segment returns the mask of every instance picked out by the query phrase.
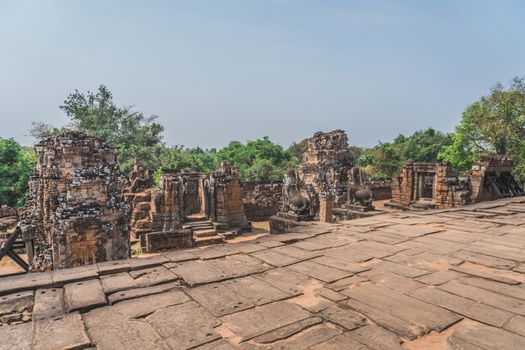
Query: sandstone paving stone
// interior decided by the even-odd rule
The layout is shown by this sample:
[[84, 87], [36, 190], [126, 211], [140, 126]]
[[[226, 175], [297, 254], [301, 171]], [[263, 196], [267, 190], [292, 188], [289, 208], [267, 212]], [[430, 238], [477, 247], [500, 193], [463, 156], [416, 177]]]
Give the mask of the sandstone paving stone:
[[220, 320], [212, 315], [205, 309], [194, 302], [188, 302], [159, 310], [148, 316], [145, 320], [150, 323], [158, 334], [165, 339], [166, 343], [174, 350], [191, 348], [217, 340], [221, 338], [214, 328], [221, 324]]
[[356, 274], [370, 269], [369, 267], [363, 266], [357, 263], [343, 260], [327, 256], [322, 256], [311, 260], [314, 262], [334, 268], [341, 270], [347, 271]]
[[259, 275], [252, 276], [259, 279], [291, 295], [298, 295], [302, 294], [302, 286], [312, 280], [311, 278], [288, 268], [276, 268]]
[[246, 310], [222, 317], [223, 323], [237, 335], [241, 337], [241, 341], [245, 341], [296, 322], [309, 318], [311, 315], [308, 311], [295, 304], [284, 301], [277, 302]]
[[194, 348], [197, 350], [233, 350], [238, 348], [236, 347], [235, 347], [229, 342], [223, 339], [216, 341]]
[[58, 317], [64, 314], [65, 310], [64, 305], [64, 290], [61, 288], [52, 288], [48, 289], [40, 289], [35, 292], [35, 301], [33, 309], [32, 318], [34, 320], [38, 320], [49, 319], [53, 318]]
[[382, 270], [397, 274], [409, 278], [414, 278], [422, 276], [430, 273], [430, 271], [401, 264], [395, 263], [388, 261], [380, 261], [370, 265], [369, 266], [371, 269]]
[[23, 324], [12, 325], [8, 325], [0, 326], [0, 350], [28, 350], [32, 349], [31, 345], [33, 340], [32, 327], [32, 323], [21, 323]]
[[472, 263], [486, 266], [501, 269], [514, 269], [518, 264], [514, 261], [510, 260], [477, 253], [462, 250], [458, 252], [454, 253], [454, 256], [458, 257], [464, 260]]
[[95, 279], [67, 284], [64, 287], [64, 299], [67, 312], [80, 311], [86, 311], [98, 307], [103, 306], [107, 304], [107, 300], [99, 280]]
[[159, 266], [165, 263], [169, 262], [169, 261], [165, 256], [161, 255], [154, 255], [156, 256], [151, 256], [142, 258], [140, 257], [129, 259], [128, 260], [132, 270], [137, 270]]
[[221, 316], [226, 315], [250, 308], [254, 307], [254, 304], [245, 298], [233, 292], [232, 290], [221, 284], [215, 283], [193, 288], [186, 291], [191, 297], [196, 301], [207, 309], [213, 314], [217, 316]]
[[314, 316], [306, 319], [295, 322], [270, 332], [264, 334], [255, 338], [254, 337], [254, 341], [261, 344], [272, 343], [289, 337], [304, 330], [305, 329], [314, 325], [319, 324], [323, 322], [322, 318]]
[[199, 259], [199, 257], [191, 252], [192, 251], [184, 250], [176, 250], [174, 251], [164, 252], [161, 254], [171, 262], [180, 262]]
[[498, 349], [499, 350], [513, 350], [525, 348], [525, 337], [497, 328], [485, 325], [477, 324], [479, 325], [471, 325], [463, 327], [457, 330], [449, 336], [448, 341], [449, 344], [453, 349], [462, 350], [470, 349], [467, 346], [472, 345], [484, 350]]
[[270, 265], [278, 267], [281, 267], [293, 264], [299, 262], [299, 260], [290, 256], [286, 255], [270, 250], [266, 250], [251, 254], [251, 256], [261, 260]]
[[289, 268], [293, 270], [304, 274], [311, 277], [322, 281], [328, 283], [333, 282], [340, 279], [348, 277], [352, 275], [350, 272], [337, 269], [313, 262], [314, 261], [305, 261], [289, 266]]
[[459, 273], [454, 271], [447, 270], [443, 271], [439, 271], [435, 272], [416, 278], [416, 280], [425, 284], [437, 286], [453, 280], [457, 279], [463, 275]]
[[389, 330], [402, 337], [412, 340], [425, 333], [427, 333], [423, 326], [411, 323], [405, 320], [382, 311], [380, 308], [376, 308], [352, 299], [344, 300], [344, 304], [364, 315], [377, 324], [388, 330]]
[[323, 297], [334, 302], [338, 302], [347, 299], [348, 297], [331, 289], [323, 287], [318, 289], [314, 290], [315, 294]]
[[352, 330], [363, 326], [367, 324], [366, 318], [362, 315], [349, 308], [344, 308], [340, 305], [336, 305], [327, 308], [323, 310], [319, 313], [319, 316], [347, 330]]
[[31, 311], [33, 307], [34, 301], [34, 291], [21, 291], [16, 293], [0, 296], [0, 316], [18, 312], [20, 313], [26, 310]]
[[459, 282], [491, 291], [501, 294], [516, 298], [525, 300], [525, 284], [514, 285], [510, 285], [494, 281], [473, 277], [464, 277], [459, 279]]
[[368, 279], [362, 276], [354, 275], [325, 285], [325, 287], [333, 290], [339, 292], [350, 287], [358, 286], [364, 283], [366, 283], [370, 282]]
[[60, 287], [66, 284], [80, 281], [84, 281], [98, 278], [99, 273], [97, 265], [89, 265], [85, 266], [55, 270], [52, 272], [53, 284], [56, 287]]
[[293, 245], [286, 245], [282, 246], [277, 246], [271, 250], [282, 254], [287, 255], [299, 260], [308, 260], [312, 259], [316, 257], [322, 256], [322, 252], [314, 252], [298, 248]]
[[504, 327], [505, 329], [509, 331], [525, 337], [525, 317], [519, 316], [517, 315], [512, 318], [509, 321]]
[[310, 348], [313, 350], [338, 350], [342, 349], [349, 350], [371, 350], [368, 347], [351, 338], [348, 334], [342, 334], [331, 339], [327, 341], [316, 345]]
[[123, 273], [119, 273], [102, 276], [100, 277], [100, 281], [105, 294], [109, 294], [124, 290], [135, 288], [137, 287], [137, 283], [135, 281], [130, 275], [130, 274], [126, 272], [121, 272]]
[[135, 288], [121, 291], [108, 295], [107, 297], [110, 305], [126, 300], [138, 298], [150, 295], [157, 294], [173, 290], [181, 289], [181, 284], [178, 282], [173, 282], [164, 284], [141, 288]]
[[366, 325], [366, 326], [358, 328], [348, 333], [349, 337], [367, 346], [367, 348], [374, 350], [403, 350], [403, 347], [401, 345], [401, 339], [397, 335], [378, 326], [374, 325]]
[[243, 297], [258, 306], [279, 300], [286, 299], [291, 297], [295, 294], [290, 294], [272, 286], [264, 281], [250, 276], [226, 281], [221, 283], [230, 289], [235, 293]]
[[477, 321], [498, 327], [502, 327], [514, 314], [474, 301], [434, 288], [422, 288], [409, 292], [410, 295], [421, 300], [450, 310], [456, 313]]
[[308, 349], [313, 346], [327, 341], [343, 333], [342, 331], [336, 327], [331, 325], [327, 323], [320, 324], [322, 325], [312, 327], [297, 335], [289, 339], [286, 339], [278, 343], [272, 345], [272, 349], [283, 350], [289, 350]]
[[516, 248], [497, 245], [485, 242], [475, 242], [463, 247], [462, 250], [466, 250], [472, 252], [486, 255], [504, 259], [509, 260], [513, 260], [521, 262], [525, 262], [525, 251], [522, 249]]
[[464, 260], [450, 255], [442, 255], [426, 252], [422, 252], [415, 254], [410, 254], [411, 252], [404, 251], [392, 256], [386, 257], [385, 260], [396, 263], [402, 264], [421, 269], [431, 271], [441, 271], [451, 266], [456, 266], [464, 262]]
[[457, 295], [495, 307], [507, 311], [524, 316], [525, 314], [525, 304], [522, 299], [518, 299], [481, 288], [472, 286], [456, 281], [452, 281], [438, 287], [438, 288]]
[[0, 295], [9, 294], [25, 290], [33, 290], [39, 288], [44, 288], [53, 286], [52, 273], [50, 272], [44, 272], [42, 273], [35, 273], [15, 276], [9, 277], [2, 277], [0, 285]]
[[81, 349], [89, 346], [91, 342], [86, 333], [80, 314], [76, 313], [71, 313], [58, 318], [46, 320], [39, 320], [34, 323], [34, 330], [33, 349], [38, 350], [74, 349]]
[[472, 276], [494, 281], [511, 285], [516, 285], [520, 284], [520, 281], [500, 275], [495, 273], [489, 273], [484, 271], [480, 271], [475, 269], [461, 266], [456, 267], [449, 268], [454, 271], [458, 272]]
[[436, 227], [432, 227], [427, 225], [423, 226], [415, 225], [397, 224], [399, 225], [394, 225], [383, 228], [382, 227], [382, 231], [389, 232], [412, 238], [419, 237], [434, 233], [441, 231], [441, 229]]
[[361, 275], [379, 285], [385, 286], [387, 288], [392, 289], [398, 291], [407, 291], [423, 287], [423, 284], [415, 280], [410, 278], [404, 277], [400, 275], [386, 271], [386, 272], [379, 270], [372, 270], [364, 273]]
[[[396, 291], [387, 289], [375, 284], [368, 284], [358, 287], [341, 291], [341, 293], [346, 295], [353, 299], [391, 315], [399, 319], [404, 320], [408, 324], [414, 327], [421, 327], [424, 333], [434, 330], [439, 332], [462, 319], [462, 317], [450, 311], [408, 296]], [[374, 319], [371, 315], [369, 318]], [[366, 312], [365, 316], [369, 316]], [[384, 328], [390, 329], [388, 326]]]
[[95, 309], [83, 314], [83, 319], [85, 324], [88, 329], [103, 324], [107, 325], [120, 320], [132, 318], [139, 318], [147, 316], [160, 309], [174, 305], [182, 304], [191, 300], [186, 294], [181, 291], [171, 291], [133, 299], [123, 301], [111, 306]]
[[135, 320], [123, 319], [111, 323], [110, 325], [99, 325], [88, 329], [89, 334], [93, 342], [96, 346], [98, 350], [128, 350], [132, 349], [171, 350], [170, 348], [150, 324], [142, 320]]
[[164, 266], [157, 266], [155, 267], [147, 268], [139, 270], [132, 271], [129, 273], [138, 287], [147, 287], [160, 284], [177, 281], [178, 276]]
[[131, 271], [131, 266], [127, 258], [126, 260], [122, 260], [108, 261], [97, 263], [98, 270], [100, 275], [114, 274], [123, 272], [127, 272]]
[[211, 261], [197, 261], [188, 261], [179, 263], [177, 266], [171, 269], [172, 272], [184, 280], [184, 282], [190, 286], [195, 286], [208, 283], [215, 282], [223, 280], [227, 278], [224, 272], [220, 270], [213, 266]]

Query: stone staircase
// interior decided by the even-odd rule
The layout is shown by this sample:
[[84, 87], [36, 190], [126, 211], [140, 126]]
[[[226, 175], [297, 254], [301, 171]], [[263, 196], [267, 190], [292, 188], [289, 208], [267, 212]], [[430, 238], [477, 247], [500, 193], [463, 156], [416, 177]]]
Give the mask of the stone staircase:
[[223, 236], [219, 235], [213, 224], [207, 217], [203, 216], [192, 216], [186, 218], [186, 223], [181, 227], [184, 229], [192, 229], [195, 243], [198, 247], [216, 244], [225, 243]]

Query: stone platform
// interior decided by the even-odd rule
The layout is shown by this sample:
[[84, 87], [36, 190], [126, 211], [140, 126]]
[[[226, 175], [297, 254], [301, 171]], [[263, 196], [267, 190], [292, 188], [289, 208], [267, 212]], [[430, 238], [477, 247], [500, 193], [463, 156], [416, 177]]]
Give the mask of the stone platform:
[[0, 279], [0, 311], [2, 322], [7, 323], [8, 315], [24, 309], [26, 322], [0, 326], [0, 349], [57, 349], [61, 348], [140, 349], [346, 349], [373, 350], [396, 349], [525, 349], [525, 199], [508, 199], [450, 210], [392, 213], [334, 224], [311, 223], [297, 227], [300, 232], [266, 236], [253, 241], [180, 251], [167, 252], [156, 256], [104, 263], [85, 268], [77, 268]]

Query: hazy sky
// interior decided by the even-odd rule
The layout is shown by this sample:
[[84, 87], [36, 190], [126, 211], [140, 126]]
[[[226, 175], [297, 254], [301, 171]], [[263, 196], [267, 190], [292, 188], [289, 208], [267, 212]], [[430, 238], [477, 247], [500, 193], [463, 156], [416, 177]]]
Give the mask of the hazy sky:
[[466, 105], [485, 94], [496, 81], [508, 82], [515, 75], [525, 76], [525, 1], [436, 0], [432, 1], [338, 1], [278, 0], [142, 1], [90, 0], [38, 1], [0, 0], [0, 137], [13, 137], [26, 145], [34, 141], [27, 136], [31, 121], [43, 121], [60, 127], [68, 120], [58, 107], [73, 89], [95, 91], [99, 84], [107, 84], [118, 104], [131, 105], [148, 115], [158, 114], [167, 143], [189, 146], [222, 147], [232, 140], [246, 141], [266, 136], [285, 146], [321, 130], [346, 129], [352, 144], [367, 146], [430, 126], [451, 132]]

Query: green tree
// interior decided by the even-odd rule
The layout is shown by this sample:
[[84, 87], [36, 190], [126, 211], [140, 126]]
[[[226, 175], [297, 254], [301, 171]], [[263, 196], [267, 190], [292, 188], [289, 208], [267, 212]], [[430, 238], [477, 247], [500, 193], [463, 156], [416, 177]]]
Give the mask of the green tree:
[[495, 85], [487, 96], [484, 96], [466, 108], [462, 115], [461, 122], [456, 128], [456, 132], [452, 144], [444, 149], [440, 154], [440, 158], [451, 163], [457, 170], [466, 170], [484, 154], [494, 154], [510, 156], [516, 160], [516, 166], [514, 174], [521, 182], [525, 179], [525, 79], [515, 77], [507, 88], [501, 84]]
[[115, 104], [111, 93], [106, 86], [101, 85], [96, 93], [91, 92], [83, 93], [77, 90], [68, 96], [61, 108], [71, 118], [73, 127], [89, 135], [100, 137], [116, 148], [121, 169], [126, 172], [132, 169], [134, 157], [140, 158], [144, 166], [152, 171], [160, 167], [160, 157], [163, 147], [162, 126], [155, 122], [156, 116], [145, 117], [141, 112], [132, 111], [131, 107], [120, 107]]
[[259, 181], [280, 180], [283, 178], [285, 170], [289, 167], [297, 164], [298, 158], [287, 151], [281, 146], [273, 143], [267, 136], [263, 138], [243, 144], [238, 141], [233, 141], [226, 147], [218, 151], [215, 158], [217, 163], [223, 160], [228, 160], [230, 164], [239, 168], [241, 179], [252, 181]]
[[28, 181], [36, 162], [36, 158], [34, 152], [31, 148], [20, 146], [17, 142], [12, 139], [0, 139], [0, 204], [6, 204], [10, 206], [17, 207], [23, 206], [25, 200], [25, 196], [28, 189]]

